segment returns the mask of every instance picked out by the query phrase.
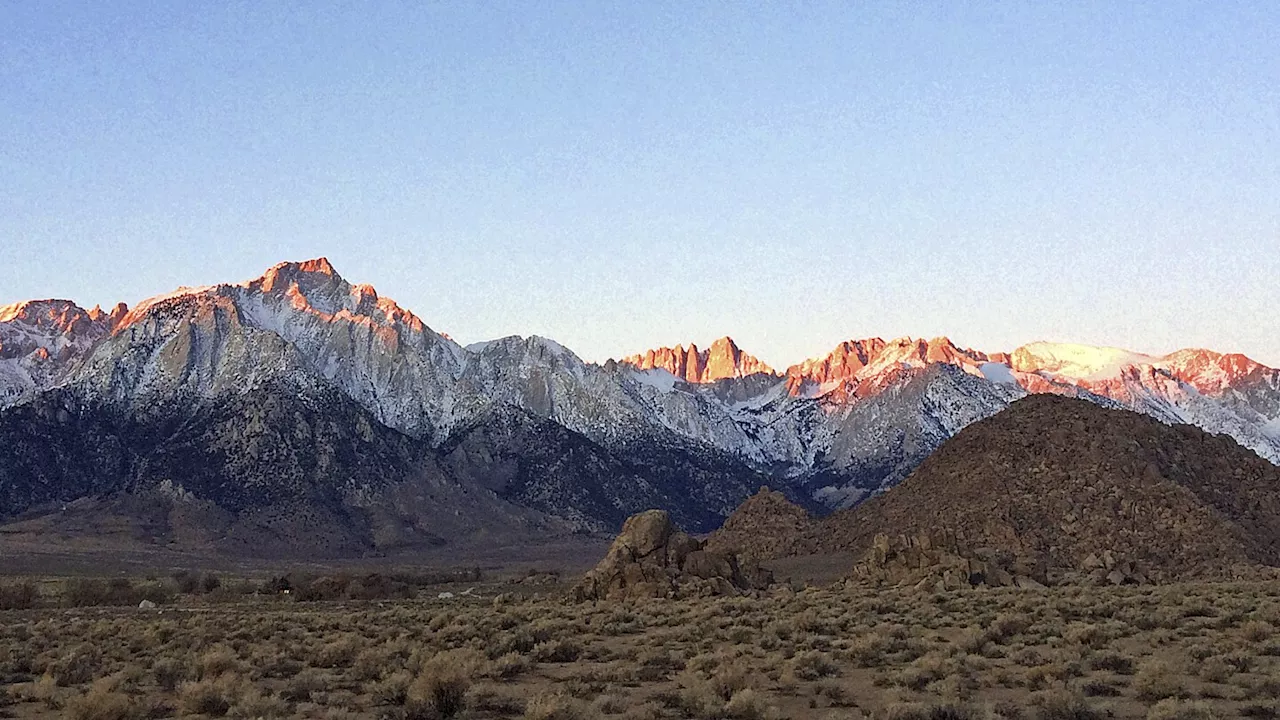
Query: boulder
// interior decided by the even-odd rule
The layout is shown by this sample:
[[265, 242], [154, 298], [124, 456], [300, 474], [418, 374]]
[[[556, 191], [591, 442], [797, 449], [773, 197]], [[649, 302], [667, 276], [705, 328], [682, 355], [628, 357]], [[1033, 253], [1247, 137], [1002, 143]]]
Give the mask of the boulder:
[[734, 553], [709, 551], [702, 541], [676, 529], [665, 511], [649, 510], [630, 517], [604, 557], [571, 591], [571, 597], [579, 601], [649, 597], [685, 597], [709, 595], [734, 595], [768, 587], [774, 581], [770, 572], [754, 563], [741, 563]]
[[626, 520], [618, 539], [625, 542], [635, 556], [643, 558], [652, 554], [657, 550], [666, 548], [674, 531], [674, 526], [667, 512], [659, 510], [648, 510], [632, 516]]

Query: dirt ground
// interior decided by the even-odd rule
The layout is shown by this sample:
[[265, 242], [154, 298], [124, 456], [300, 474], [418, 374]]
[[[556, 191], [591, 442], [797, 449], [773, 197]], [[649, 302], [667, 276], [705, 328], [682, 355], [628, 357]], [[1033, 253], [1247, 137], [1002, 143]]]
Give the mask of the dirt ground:
[[[971, 590], [937, 593], [846, 585], [799, 588], [798, 582], [756, 596], [582, 604], [563, 601], [570, 577], [537, 574], [417, 589], [411, 599], [301, 602], [296, 594], [176, 594], [154, 609], [49, 606], [0, 613], [0, 716], [15, 718], [289, 717], [294, 718], [859, 718], [1207, 718], [1280, 716], [1280, 583], [1246, 583], [1028, 590]], [[40, 592], [49, 593], [58, 581], [45, 579]]]

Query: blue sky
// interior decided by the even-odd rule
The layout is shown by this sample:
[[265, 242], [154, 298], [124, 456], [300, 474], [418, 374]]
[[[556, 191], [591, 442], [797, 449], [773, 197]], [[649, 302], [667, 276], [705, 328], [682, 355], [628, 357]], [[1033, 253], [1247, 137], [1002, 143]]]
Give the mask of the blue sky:
[[853, 337], [945, 334], [963, 344], [996, 351], [1039, 339], [1118, 345], [1150, 353], [1204, 345], [1280, 365], [1280, 6], [1274, 3], [341, 3], [114, 3], [4, 3], [0, 19], [0, 303], [57, 295], [88, 304], [136, 301], [178, 286], [248, 279], [280, 260], [327, 256], [348, 280], [369, 283], [464, 343], [512, 333], [549, 335], [592, 360], [728, 334], [767, 361], [782, 367]]

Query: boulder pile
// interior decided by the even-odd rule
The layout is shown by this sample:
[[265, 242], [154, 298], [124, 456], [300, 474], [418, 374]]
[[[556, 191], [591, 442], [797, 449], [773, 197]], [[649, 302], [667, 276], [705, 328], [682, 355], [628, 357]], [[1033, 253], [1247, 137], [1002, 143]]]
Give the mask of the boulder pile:
[[969, 549], [954, 532], [943, 531], [930, 534], [896, 535], [879, 534], [874, 537], [871, 549], [853, 569], [853, 580], [888, 586], [913, 586], [921, 590], [939, 591], [981, 586], [1034, 588], [1043, 587], [1047, 581], [1044, 563], [1006, 551], [989, 548]]
[[730, 596], [766, 588], [772, 583], [772, 573], [753, 563], [740, 563], [735, 554], [705, 549], [703, 542], [677, 529], [665, 511], [648, 510], [628, 518], [603, 560], [572, 589], [572, 597], [578, 601], [639, 598], [677, 598], [722, 595]]

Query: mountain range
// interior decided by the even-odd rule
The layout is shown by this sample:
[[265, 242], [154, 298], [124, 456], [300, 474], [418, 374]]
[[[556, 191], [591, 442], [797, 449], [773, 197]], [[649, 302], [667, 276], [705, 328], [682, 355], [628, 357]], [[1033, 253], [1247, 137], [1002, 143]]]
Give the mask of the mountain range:
[[549, 338], [509, 337], [463, 347], [368, 285], [350, 284], [324, 259], [279, 264], [251, 281], [177, 290], [129, 307], [86, 310], [67, 300], [38, 300], [0, 307], [0, 517], [12, 529], [84, 506], [86, 517], [148, 517], [146, 536], [156, 541], [230, 547], [303, 547], [320, 542], [339, 554], [452, 541], [616, 528], [633, 511], [659, 506], [692, 531], [712, 530], [749, 493], [766, 482], [813, 512], [846, 508], [901, 481], [947, 438], [1029, 394], [1065, 395], [1227, 435], [1272, 463], [1280, 462], [1280, 372], [1237, 354], [1188, 349], [1157, 358], [1115, 349], [1044, 343], [991, 353], [958, 347], [946, 338], [842, 341], [832, 352], [778, 372], [723, 337], [707, 347], [658, 348], [604, 364], [588, 363]]

